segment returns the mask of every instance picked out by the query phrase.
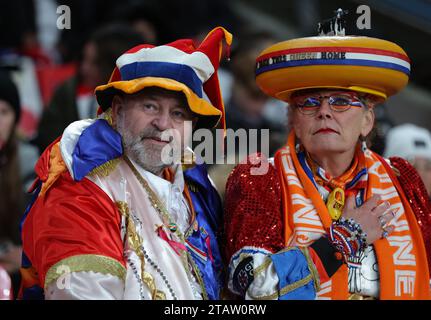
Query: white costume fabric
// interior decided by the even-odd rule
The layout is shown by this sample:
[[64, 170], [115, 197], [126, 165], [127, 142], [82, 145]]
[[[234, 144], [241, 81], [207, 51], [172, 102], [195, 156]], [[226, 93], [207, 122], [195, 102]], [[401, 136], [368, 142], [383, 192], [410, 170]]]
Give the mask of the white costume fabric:
[[[174, 234], [169, 231], [151, 202], [146, 191], [125, 161], [121, 159], [114, 170], [107, 176], [86, 176], [106, 193], [114, 203], [121, 204], [123, 208], [127, 208], [129, 219], [122, 215], [121, 230], [124, 247], [124, 255], [127, 266], [125, 281], [114, 275], [83, 271], [79, 272], [71, 272], [64, 284], [59, 286], [57, 281], [50, 283], [45, 289], [45, 299], [152, 299], [154, 290], [161, 294], [167, 299], [202, 299], [201, 294], [202, 290], [194, 275], [192, 266], [180, 258], [167, 241], [158, 236], [157, 230], [161, 225], [168, 237], [176, 237], [169, 240], [179, 241]], [[183, 195], [184, 185], [183, 171], [180, 165], [173, 167], [175, 177], [172, 183], [143, 169], [131, 161], [139, 173], [146, 181], [170, 214], [172, 221], [176, 222], [180, 231], [184, 234], [190, 227], [190, 221], [191, 215], [189, 206]], [[60, 143], [60, 147], [63, 158], [72, 176], [70, 161], [73, 159], [68, 152], [73, 149], [80, 132], [93, 123], [91, 119], [73, 123], [65, 132]], [[142, 240], [139, 253], [130, 247], [127, 238], [130, 229]], [[145, 275], [140, 271], [144, 262]], [[126, 227], [128, 223], [133, 223], [132, 229]]]

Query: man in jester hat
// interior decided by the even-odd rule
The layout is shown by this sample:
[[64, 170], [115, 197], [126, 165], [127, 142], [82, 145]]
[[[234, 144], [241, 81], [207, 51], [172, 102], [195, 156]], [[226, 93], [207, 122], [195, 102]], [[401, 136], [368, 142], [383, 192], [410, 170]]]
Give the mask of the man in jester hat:
[[211, 31], [198, 47], [191, 39], [183, 39], [162, 46], [142, 45], [132, 48], [118, 58], [109, 83], [96, 88], [95, 92], [100, 108], [97, 118], [74, 122], [67, 127], [62, 135], [45, 150], [35, 168], [38, 178], [34, 185], [34, 198], [27, 210], [22, 224], [23, 256], [21, 299], [72, 299], [218, 299], [223, 285], [222, 263], [218, 244], [221, 220], [221, 201], [208, 176], [204, 165], [193, 163], [186, 166], [165, 159], [164, 152], [170, 156], [175, 149], [185, 158], [189, 149], [185, 140], [193, 128], [213, 128], [220, 122], [224, 127], [224, 111], [217, 73], [225, 41], [229, 47], [233, 36], [223, 28], [219, 27]]
[[[430, 225], [431, 206], [424, 186], [418, 174], [408, 162], [400, 158], [385, 159], [368, 149], [366, 142], [374, 124], [374, 106], [400, 91], [407, 84], [410, 71], [410, 63], [406, 54], [398, 45], [384, 40], [360, 36], [344, 36], [344, 29], [336, 28], [335, 35], [294, 39], [272, 45], [260, 54], [256, 62], [256, 81], [260, 88], [270, 96], [288, 102], [290, 132], [287, 144], [276, 153], [274, 158], [267, 159], [259, 154], [249, 156], [251, 164], [240, 164], [232, 172], [227, 183], [225, 205], [226, 256], [229, 262], [228, 275], [228, 286], [233, 293], [248, 299], [427, 299], [430, 295], [429, 261], [430, 245], [429, 231], [425, 232]], [[251, 169], [269, 161], [269, 171], [263, 175], [253, 175]]]

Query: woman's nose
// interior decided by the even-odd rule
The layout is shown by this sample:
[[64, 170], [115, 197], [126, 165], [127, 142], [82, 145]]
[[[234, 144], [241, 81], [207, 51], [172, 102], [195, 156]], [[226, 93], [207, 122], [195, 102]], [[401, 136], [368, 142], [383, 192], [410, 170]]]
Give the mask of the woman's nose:
[[323, 98], [321, 101], [321, 105], [317, 114], [318, 117], [321, 118], [332, 118], [332, 109], [331, 111], [330, 105], [328, 101], [328, 98]]

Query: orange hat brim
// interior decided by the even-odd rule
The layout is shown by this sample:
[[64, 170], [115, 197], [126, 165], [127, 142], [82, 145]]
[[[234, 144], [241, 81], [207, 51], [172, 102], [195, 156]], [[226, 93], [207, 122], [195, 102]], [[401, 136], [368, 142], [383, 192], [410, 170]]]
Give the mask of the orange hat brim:
[[170, 90], [183, 92], [186, 98], [191, 111], [200, 116], [197, 123], [197, 127], [202, 128], [211, 128], [216, 127], [222, 116], [222, 112], [204, 99], [198, 96], [188, 87], [182, 83], [168, 78], [145, 77], [126, 81], [117, 81], [111, 82], [105, 85], [98, 86], [95, 90], [97, 100], [103, 111], [107, 110], [111, 107], [114, 96], [120, 93], [129, 94], [137, 93], [147, 87], [158, 87]]

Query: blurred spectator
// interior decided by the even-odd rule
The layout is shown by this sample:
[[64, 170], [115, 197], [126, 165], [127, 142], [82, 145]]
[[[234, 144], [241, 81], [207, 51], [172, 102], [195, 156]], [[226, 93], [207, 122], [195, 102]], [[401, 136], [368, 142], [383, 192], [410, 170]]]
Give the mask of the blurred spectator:
[[[19, 276], [19, 270], [21, 258], [21, 250], [19, 230], [19, 222], [24, 209], [24, 204], [22, 182], [20, 178], [19, 149], [19, 143], [16, 134], [16, 126], [19, 120], [21, 112], [21, 108], [17, 88], [7, 74], [1, 72], [0, 77], [0, 205], [0, 265], [9, 272], [13, 280], [14, 288], [18, 288]], [[25, 160], [30, 164], [36, 160], [31, 158]]]
[[375, 152], [382, 155], [384, 152], [386, 141], [386, 136], [388, 132], [394, 125], [394, 124], [389, 114], [388, 109], [386, 104], [380, 104], [375, 106], [374, 110], [375, 116], [375, 123], [373, 131], [369, 134], [367, 143], [370, 149]]
[[[226, 127], [235, 131], [239, 129], [245, 129], [249, 135], [248, 129], [257, 129], [257, 151], [270, 152], [265, 156], [271, 156], [280, 147], [285, 143], [286, 127], [286, 104], [281, 103], [281, 109], [280, 104], [275, 103], [258, 88], [255, 81], [255, 64], [256, 58], [264, 48], [276, 42], [273, 36], [267, 32], [250, 30], [239, 35], [235, 38], [237, 46], [233, 49], [229, 65], [231, 72], [231, 77], [225, 74], [221, 78], [221, 85], [223, 88], [223, 79], [228, 79], [232, 86], [229, 91], [224, 90], [222, 93], [225, 103], [226, 113]], [[234, 164], [242, 160], [248, 154], [236, 154], [238, 155], [227, 154], [225, 160], [225, 164], [215, 164], [210, 166], [208, 172], [221, 196], [224, 200], [225, 185], [228, 175]], [[276, 122], [267, 117], [266, 108], [276, 107], [279, 114]], [[269, 129], [269, 145], [262, 147], [261, 140], [262, 129]], [[240, 148], [239, 144], [244, 142], [236, 139], [236, 152], [239, 152]], [[214, 141], [214, 149], [219, 148]], [[284, 121], [278, 121], [281, 117]]]
[[[0, 64], [4, 66], [4, 63], [10, 64], [10, 61], [7, 61], [13, 53], [26, 56], [31, 57], [36, 64], [47, 64], [51, 63], [51, 59], [44, 51], [40, 45], [39, 40], [41, 33], [39, 29], [41, 27], [40, 22], [40, 16], [41, 10], [37, 10], [48, 2], [46, 1], [22, 0], [4, 1], [1, 3], [0, 18], [0, 43], [1, 47], [0, 54]], [[54, 16], [54, 25], [56, 20]], [[55, 15], [55, 7], [53, 13]]]
[[[233, 51], [230, 65], [233, 77], [232, 86], [229, 99], [226, 105], [226, 121], [227, 127], [236, 130], [241, 128], [248, 129], [266, 129], [270, 130], [269, 152], [268, 156], [272, 155], [275, 150], [285, 143], [285, 125], [282, 123], [276, 123], [267, 118], [265, 114], [265, 109], [271, 101], [258, 87], [255, 82], [255, 72], [254, 70], [256, 58], [263, 49], [276, 42], [272, 36], [266, 32], [252, 32], [242, 34], [238, 41], [238, 47]], [[287, 113], [283, 113], [278, 116], [285, 119]], [[259, 139], [258, 144], [258, 151], [260, 151], [261, 144]]]
[[58, 44], [58, 48], [61, 58], [61, 62], [66, 63], [78, 60], [82, 52], [84, 46], [88, 39], [88, 35], [93, 33], [102, 26], [113, 22], [112, 18], [119, 8], [127, 4], [131, 0], [124, 0], [120, 1], [114, 0], [57, 0], [57, 6], [64, 5], [70, 7], [71, 17], [71, 28], [67, 29], [61, 30], [60, 38]]
[[416, 169], [421, 177], [430, 196], [431, 196], [431, 134], [427, 129], [411, 124], [405, 124], [393, 128], [389, 131], [386, 137], [386, 146], [384, 154], [387, 157], [396, 156], [401, 157], [409, 161]]
[[131, 29], [131, 27], [119, 24], [115, 24], [101, 28], [94, 33], [85, 44], [79, 64], [79, 70], [77, 75], [66, 81], [61, 85], [56, 90], [51, 101], [45, 110], [39, 123], [38, 136], [35, 141], [41, 153], [54, 139], [61, 135], [66, 126], [72, 122], [80, 119], [91, 118], [96, 115], [97, 105], [93, 92], [95, 87], [108, 81], [116, 60], [121, 54], [132, 47], [145, 42], [141, 35]]
[[[40, 49], [37, 38], [37, 31], [35, 15], [35, 0], [17, 0], [15, 1], [4, 1], [1, 3], [0, 18], [0, 68], [13, 72], [13, 76], [19, 90], [23, 111], [22, 109], [21, 122], [18, 126], [19, 132], [28, 137], [32, 135], [36, 128], [36, 123], [41, 113], [42, 107], [38, 93], [38, 89], [35, 68], [36, 64], [45, 64], [49, 63], [49, 59]], [[21, 93], [25, 91], [25, 95]]]
[[[33, 0], [15, 0], [13, 1], [2, 1], [0, 13], [0, 39], [1, 51], [8, 50], [19, 51], [32, 46], [35, 42], [36, 34], [35, 11]], [[0, 52], [0, 57], [3, 52]]]
[[186, 2], [174, 0], [149, 0], [148, 3], [158, 12], [159, 16], [163, 17], [164, 25], [169, 33], [165, 39], [160, 39], [162, 43], [172, 41], [179, 38], [194, 38], [199, 41], [199, 36], [217, 26], [222, 26], [229, 30], [233, 31], [236, 39], [238, 39], [237, 34], [234, 30], [237, 30], [236, 25], [238, 24], [238, 20], [232, 10], [231, 5], [232, 1], [226, 0], [211, 1], [193, 0], [189, 0]]
[[129, 1], [129, 3], [122, 6], [115, 13], [115, 17], [121, 21], [128, 24], [146, 40], [148, 44], [158, 45], [167, 42], [166, 40], [168, 33], [165, 24], [165, 19], [162, 18], [163, 16], [159, 7], [147, 1], [146, 2], [136, 1]]

